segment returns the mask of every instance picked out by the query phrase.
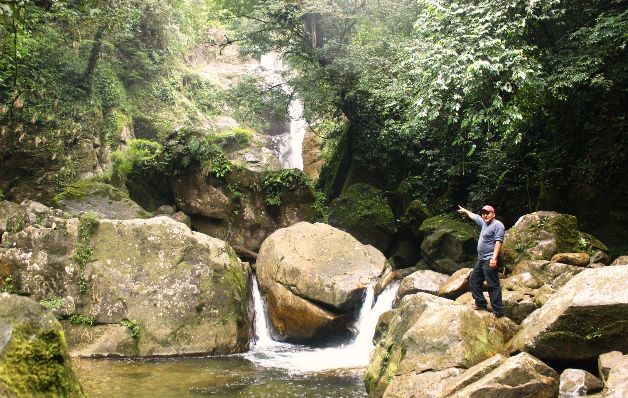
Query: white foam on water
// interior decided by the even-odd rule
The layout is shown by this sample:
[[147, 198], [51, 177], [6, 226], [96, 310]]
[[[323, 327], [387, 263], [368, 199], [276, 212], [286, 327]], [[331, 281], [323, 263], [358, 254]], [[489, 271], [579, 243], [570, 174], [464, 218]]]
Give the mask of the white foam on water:
[[266, 313], [256, 280], [253, 289], [255, 302], [256, 318], [255, 327], [257, 336], [254, 347], [244, 356], [253, 362], [264, 367], [284, 369], [290, 372], [301, 373], [318, 372], [335, 369], [356, 368], [366, 367], [369, 362], [369, 355], [373, 348], [372, 340], [379, 317], [386, 311], [392, 308], [392, 304], [399, 285], [397, 282], [390, 285], [382, 292], [374, 304], [374, 292], [371, 286], [367, 289], [364, 301], [357, 321], [358, 334], [353, 342], [336, 347], [316, 348], [273, 341], [270, 335], [266, 318]]

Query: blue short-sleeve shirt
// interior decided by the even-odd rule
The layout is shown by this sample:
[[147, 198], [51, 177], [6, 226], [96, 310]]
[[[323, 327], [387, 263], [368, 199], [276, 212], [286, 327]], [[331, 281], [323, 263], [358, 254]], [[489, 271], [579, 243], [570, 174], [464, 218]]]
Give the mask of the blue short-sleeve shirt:
[[496, 242], [498, 241], [503, 242], [505, 233], [504, 225], [499, 220], [493, 219], [488, 225], [478, 214], [472, 219], [481, 229], [477, 248], [478, 256], [478, 260], [489, 260], [492, 258]]

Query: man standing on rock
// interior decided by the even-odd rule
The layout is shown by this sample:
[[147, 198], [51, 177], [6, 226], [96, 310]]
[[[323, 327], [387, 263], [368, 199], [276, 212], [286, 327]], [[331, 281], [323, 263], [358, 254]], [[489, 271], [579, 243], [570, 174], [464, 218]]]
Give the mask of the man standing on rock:
[[499, 278], [498, 263], [498, 259], [505, 233], [504, 225], [499, 221], [495, 219], [495, 211], [493, 207], [489, 205], [485, 205], [481, 210], [481, 216], [474, 213], [460, 206], [458, 212], [466, 215], [474, 221], [481, 229], [480, 235], [477, 248], [478, 256], [478, 260], [474, 266], [469, 278], [469, 286], [473, 297], [475, 301], [475, 307], [479, 310], [487, 310], [487, 302], [483, 294], [483, 283], [485, 279], [488, 285], [488, 291], [492, 306], [493, 312], [498, 318], [504, 316], [504, 305], [502, 299], [502, 293]]

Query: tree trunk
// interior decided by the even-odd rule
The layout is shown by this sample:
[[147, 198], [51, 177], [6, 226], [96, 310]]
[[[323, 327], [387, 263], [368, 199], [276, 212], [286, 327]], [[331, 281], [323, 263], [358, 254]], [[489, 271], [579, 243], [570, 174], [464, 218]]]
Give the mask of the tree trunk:
[[83, 80], [84, 80], [88, 96], [92, 97], [93, 91], [93, 84], [94, 74], [97, 64], [99, 58], [101, 53], [102, 43], [102, 38], [105, 30], [105, 26], [103, 25], [98, 28], [98, 29], [94, 37], [94, 42], [91, 51], [87, 66], [85, 71]]

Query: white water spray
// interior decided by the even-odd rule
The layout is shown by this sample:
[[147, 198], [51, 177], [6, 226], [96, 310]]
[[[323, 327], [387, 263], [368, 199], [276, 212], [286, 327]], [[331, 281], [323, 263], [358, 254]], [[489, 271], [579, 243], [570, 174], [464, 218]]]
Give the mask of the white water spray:
[[256, 314], [256, 321], [255, 325], [257, 338], [255, 346], [244, 356], [256, 363], [265, 367], [284, 369], [294, 373], [307, 372], [316, 372], [334, 369], [367, 367], [369, 360], [369, 355], [373, 348], [372, 340], [378, 320], [382, 313], [390, 309], [398, 288], [398, 283], [391, 284], [381, 293], [373, 306], [374, 294], [372, 286], [368, 288], [357, 322], [358, 334], [353, 342], [336, 347], [316, 348], [277, 342], [270, 337], [263, 304], [256, 280], [254, 280], [254, 295]]
[[292, 90], [283, 78], [282, 73], [286, 71], [281, 54], [275, 52], [272, 52], [261, 55], [260, 64], [261, 73], [267, 87], [279, 86], [287, 94], [291, 96], [291, 100], [288, 109], [289, 127], [288, 131], [276, 135], [272, 137], [274, 143], [277, 145], [279, 157], [284, 168], [297, 168], [303, 171], [302, 146], [307, 124], [304, 118], [304, 107], [303, 103], [297, 96], [293, 94]]

